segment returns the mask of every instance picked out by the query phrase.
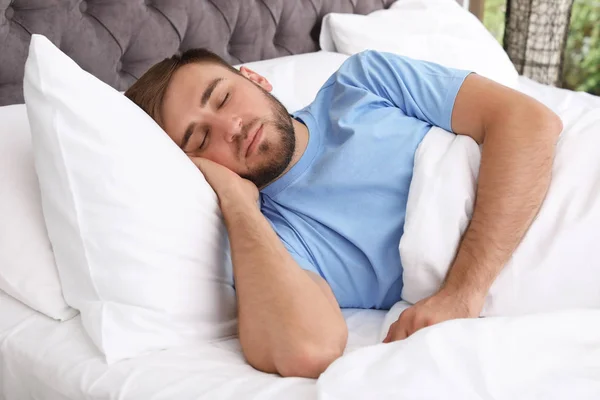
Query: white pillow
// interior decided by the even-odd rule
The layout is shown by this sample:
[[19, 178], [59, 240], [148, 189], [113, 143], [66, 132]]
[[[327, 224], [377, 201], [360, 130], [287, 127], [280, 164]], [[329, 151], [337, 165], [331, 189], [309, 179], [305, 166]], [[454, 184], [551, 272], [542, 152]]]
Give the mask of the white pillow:
[[335, 72], [349, 56], [344, 54], [324, 51], [301, 54], [254, 62], [245, 64], [241, 64], [235, 67], [245, 66], [266, 77], [273, 86], [273, 95], [291, 112], [297, 111], [310, 104], [314, 99], [318, 91], [328, 78]]
[[388, 10], [378, 10], [366, 16], [360, 15], [331, 13], [324, 17], [320, 40], [321, 47], [325, 50], [353, 54], [369, 49], [394, 53], [414, 58], [437, 63], [450, 67], [474, 71], [481, 75], [513, 88], [518, 87], [518, 74], [514, 66], [501, 46], [474, 15], [465, 10], [455, 0], [403, 0], [394, 3]]
[[25, 105], [0, 106], [0, 289], [30, 307], [54, 319], [66, 320], [76, 315], [76, 311], [67, 305], [63, 297], [53, 254], [43, 217], [38, 183], [34, 167], [31, 145], [31, 138]]
[[40, 186], [44, 216], [67, 303], [80, 311], [85, 330], [110, 363], [151, 351], [234, 335], [236, 330], [235, 301], [227, 238], [216, 196], [197, 168], [156, 123], [129, 99], [83, 70], [42, 35], [33, 35], [25, 68], [24, 92], [32, 134], [33, 153]]

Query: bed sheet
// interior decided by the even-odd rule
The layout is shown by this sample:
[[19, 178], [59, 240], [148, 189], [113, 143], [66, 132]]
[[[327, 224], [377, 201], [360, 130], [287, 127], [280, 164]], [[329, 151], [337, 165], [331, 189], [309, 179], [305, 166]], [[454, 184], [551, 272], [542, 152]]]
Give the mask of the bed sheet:
[[0, 290], [0, 340], [10, 332], [17, 325], [29, 317], [37, 313], [37, 312]]
[[[51, 400], [122, 399], [137, 400], [184, 399], [313, 399], [317, 397], [316, 380], [300, 378], [282, 378], [278, 376], [259, 372], [248, 365], [243, 358], [238, 340], [229, 340], [207, 345], [170, 349], [107, 366], [83, 330], [79, 317], [60, 323], [40, 314], [19, 306], [15, 300], [4, 298], [0, 304], [0, 318], [4, 329], [0, 337], [0, 400], [23, 400], [36, 399]], [[350, 332], [347, 353], [377, 342], [385, 312], [374, 310], [343, 310]], [[10, 317], [12, 323], [4, 323], [5, 317]]]
[[0, 290], [0, 400], [4, 400], [2, 388], [6, 386], [4, 381], [5, 377], [2, 371], [2, 364], [3, 354], [1, 351], [1, 346], [4, 338], [22, 322], [26, 320], [33, 315], [37, 314], [37, 312], [11, 297], [11, 296]]

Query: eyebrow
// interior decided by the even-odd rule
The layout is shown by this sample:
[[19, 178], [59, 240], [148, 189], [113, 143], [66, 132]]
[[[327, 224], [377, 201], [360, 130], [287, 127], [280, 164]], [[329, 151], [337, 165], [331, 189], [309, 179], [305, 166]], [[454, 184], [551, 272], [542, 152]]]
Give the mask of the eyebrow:
[[[218, 85], [224, 78], [216, 78], [207, 86], [202, 95], [200, 104], [202, 108], [205, 107], [215, 89]], [[184, 134], [180, 147], [183, 151], [192, 135], [197, 124], [193, 122], [188, 125], [188, 126]]]

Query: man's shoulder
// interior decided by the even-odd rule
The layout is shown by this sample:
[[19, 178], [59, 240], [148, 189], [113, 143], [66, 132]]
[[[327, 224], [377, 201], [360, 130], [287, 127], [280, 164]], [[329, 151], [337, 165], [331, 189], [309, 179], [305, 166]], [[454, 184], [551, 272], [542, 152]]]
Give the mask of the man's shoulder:
[[358, 53], [356, 53], [347, 58], [341, 65], [336, 73], [346, 73], [352, 71], [357, 67], [369, 62], [372, 58], [376, 57], [382, 53], [374, 50], [365, 50]]
[[411, 65], [418, 61], [405, 56], [387, 52], [368, 49], [350, 56], [343, 62], [339, 68], [322, 87], [332, 86], [336, 83], [364, 88], [369, 88], [376, 83], [389, 78], [391, 73], [398, 67], [412, 68]]
[[348, 58], [345, 63], [360, 63], [371, 60], [379, 58], [385, 58], [390, 56], [392, 54], [385, 52], [371, 49], [367, 49], [360, 52], [354, 54], [349, 57]]
[[407, 62], [415, 61], [410, 58], [402, 55], [391, 53], [383, 51], [379, 51], [371, 49], [367, 49], [360, 52], [356, 53], [352, 55], [341, 65], [339, 70], [350, 69], [357, 66], [367, 66], [379, 63], [385, 63], [393, 59], [398, 59]]
[[337, 84], [347, 85], [353, 83], [355, 79], [362, 78], [366, 70], [369, 70], [369, 65], [373, 59], [384, 57], [385, 53], [380, 52], [373, 50], [366, 50], [349, 56], [327, 80], [320, 88], [319, 93]]

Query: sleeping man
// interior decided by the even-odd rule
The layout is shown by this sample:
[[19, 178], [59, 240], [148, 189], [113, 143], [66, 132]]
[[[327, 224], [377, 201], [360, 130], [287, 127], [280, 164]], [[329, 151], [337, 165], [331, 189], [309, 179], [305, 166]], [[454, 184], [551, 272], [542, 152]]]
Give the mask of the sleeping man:
[[239, 337], [246, 359], [256, 369], [285, 376], [317, 377], [344, 351], [348, 332], [340, 308], [388, 309], [400, 299], [403, 282], [399, 250], [416, 148], [433, 125], [460, 135], [468, 135], [483, 146], [476, 202], [472, 219], [445, 280], [438, 292], [406, 309], [391, 327], [384, 342], [402, 340], [422, 328], [451, 319], [479, 317], [488, 290], [533, 221], [549, 187], [555, 145], [563, 127], [560, 118], [536, 100], [473, 73], [386, 53], [367, 51], [351, 57], [327, 80], [309, 106], [290, 115], [283, 105], [269, 93], [273, 87], [264, 77], [243, 66], [239, 71], [208, 51], [197, 48], [158, 62], [126, 92], [127, 96], [147, 112], [198, 166], [218, 196], [230, 240], [238, 303]]

